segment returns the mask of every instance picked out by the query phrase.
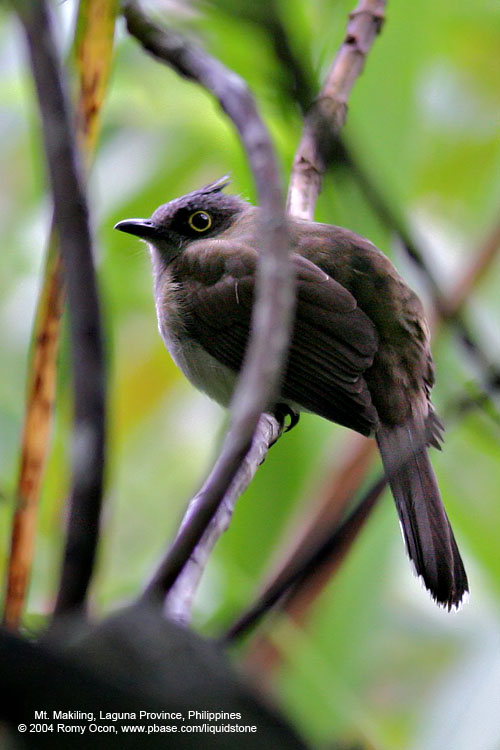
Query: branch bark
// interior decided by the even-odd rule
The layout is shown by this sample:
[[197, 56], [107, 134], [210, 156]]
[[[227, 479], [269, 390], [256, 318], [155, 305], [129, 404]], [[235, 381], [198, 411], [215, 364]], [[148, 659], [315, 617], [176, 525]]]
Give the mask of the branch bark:
[[181, 75], [202, 85], [213, 94], [238, 130], [256, 182], [260, 202], [263, 208], [262, 247], [257, 274], [256, 298], [252, 319], [252, 331], [244, 364], [232, 402], [230, 427], [211, 473], [199, 493], [189, 519], [182, 527], [145, 591], [145, 596], [162, 596], [168, 593], [200, 541], [233, 481], [248, 450], [261, 414], [276, 392], [286, 353], [292, 321], [294, 299], [292, 271], [288, 259], [288, 242], [279, 173], [271, 141], [246, 85], [241, 79], [208, 54], [190, 44], [180, 36], [151, 22], [136, 3], [127, 1], [122, 5], [129, 32], [157, 59], [169, 65]]
[[[165, 599], [164, 610], [167, 615], [186, 625], [190, 618], [194, 597], [210, 555], [218, 540], [229, 526], [236, 502], [249, 485], [266, 456], [270, 446], [280, 437], [281, 427], [273, 415], [264, 413], [259, 420], [250, 449], [242, 462], [234, 479], [225, 494], [220, 505], [191, 556]], [[203, 501], [205, 485], [190, 502], [182, 523], [180, 531], [190, 523], [192, 515], [196, 514], [199, 503]]]
[[320, 94], [311, 107], [305, 120], [302, 136], [293, 164], [288, 197], [288, 211], [297, 218], [313, 220], [314, 206], [321, 189], [321, 179], [332, 159], [334, 146], [347, 114], [347, 101], [355, 81], [362, 71], [366, 57], [384, 21], [385, 0], [360, 0], [359, 4], [349, 16], [345, 38], [332, 65]]
[[31, 366], [29, 370], [25, 414], [21, 446], [21, 456], [16, 493], [16, 504], [12, 525], [3, 619], [3, 624], [11, 630], [18, 628], [27, 594], [33, 558], [37, 513], [43, 474], [49, 446], [57, 378], [57, 359], [60, 325], [64, 297], [61, 258], [58, 250], [56, 234], [52, 231], [46, 259], [43, 286], [38, 302], [36, 319], [32, 337]]

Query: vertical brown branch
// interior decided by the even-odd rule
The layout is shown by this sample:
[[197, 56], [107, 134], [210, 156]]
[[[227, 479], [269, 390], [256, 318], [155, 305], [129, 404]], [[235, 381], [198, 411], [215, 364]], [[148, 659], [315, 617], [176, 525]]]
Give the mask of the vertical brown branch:
[[33, 351], [27, 393], [26, 412], [21, 445], [21, 459], [16, 496], [16, 507], [12, 524], [11, 543], [7, 576], [3, 623], [12, 630], [18, 627], [26, 596], [32, 563], [38, 502], [51, 431], [57, 375], [56, 364], [63, 299], [62, 267], [55, 234], [51, 233], [44, 274], [44, 283], [40, 297], [32, 342]]

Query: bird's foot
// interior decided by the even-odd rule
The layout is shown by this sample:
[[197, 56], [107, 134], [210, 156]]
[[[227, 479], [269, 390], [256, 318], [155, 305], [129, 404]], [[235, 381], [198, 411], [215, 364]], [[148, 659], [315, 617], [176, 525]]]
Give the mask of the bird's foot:
[[[273, 413], [280, 426], [280, 434], [283, 432], [287, 432], [294, 428], [298, 423], [300, 418], [300, 414], [294, 411], [288, 404], [282, 403], [278, 403], [274, 409]], [[289, 421], [287, 425], [287, 420]]]

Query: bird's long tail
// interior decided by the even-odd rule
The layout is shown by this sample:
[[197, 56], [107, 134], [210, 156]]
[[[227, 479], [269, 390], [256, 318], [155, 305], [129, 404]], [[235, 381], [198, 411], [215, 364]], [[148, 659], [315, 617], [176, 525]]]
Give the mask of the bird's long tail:
[[387, 477], [393, 493], [408, 553], [418, 576], [422, 577], [424, 584], [438, 604], [448, 609], [457, 608], [468, 590], [467, 576], [438, 488], [436, 478], [427, 453], [426, 443], [429, 442], [425, 428], [417, 420], [413, 419], [401, 426], [382, 425], [376, 436]]

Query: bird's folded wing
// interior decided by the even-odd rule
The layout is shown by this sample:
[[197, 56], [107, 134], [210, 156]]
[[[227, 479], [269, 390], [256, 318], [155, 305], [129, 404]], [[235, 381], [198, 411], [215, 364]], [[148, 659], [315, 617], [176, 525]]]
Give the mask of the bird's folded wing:
[[[302, 408], [366, 434], [371, 433], [377, 424], [377, 418], [363, 374], [371, 365], [378, 346], [377, 334], [371, 321], [357, 306], [355, 299], [348, 291], [311, 262], [296, 254], [293, 258], [295, 267], [297, 300], [293, 332], [281, 388], [281, 398], [296, 404]], [[189, 252], [180, 259], [186, 334], [197, 342], [213, 357], [236, 372], [240, 369], [244, 356], [250, 328], [257, 252], [246, 246], [224, 248], [227, 243], [206, 241], [205, 251], [190, 258]]]

